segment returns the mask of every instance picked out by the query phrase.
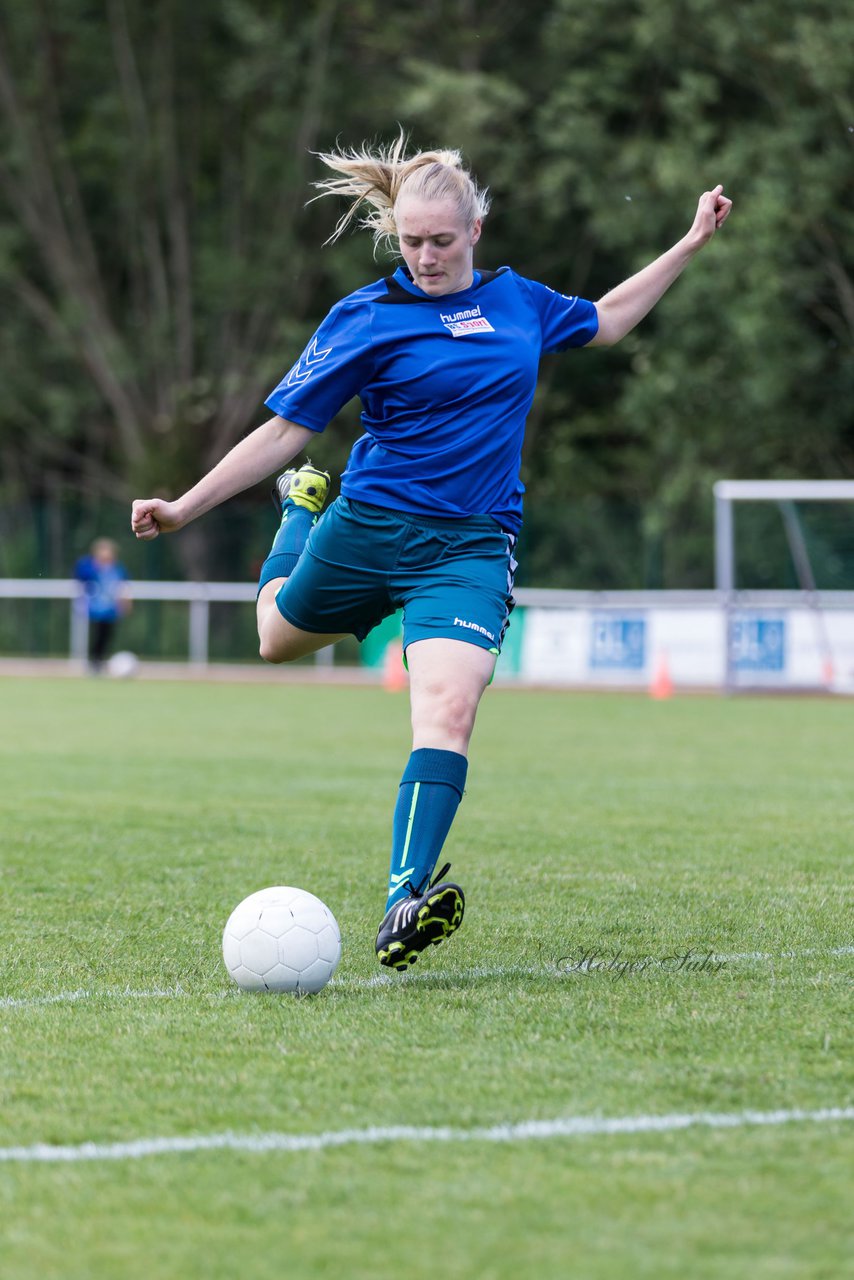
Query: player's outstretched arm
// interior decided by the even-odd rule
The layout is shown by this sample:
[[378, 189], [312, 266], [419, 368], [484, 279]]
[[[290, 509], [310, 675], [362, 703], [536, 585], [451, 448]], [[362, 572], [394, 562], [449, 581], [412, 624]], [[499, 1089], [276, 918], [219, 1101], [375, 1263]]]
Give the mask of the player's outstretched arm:
[[174, 532], [223, 502], [287, 465], [316, 432], [277, 416], [267, 421], [243, 439], [201, 480], [181, 497], [173, 501], [156, 498], [136, 499], [132, 506], [131, 529], [138, 539], [151, 540], [161, 533]]
[[600, 328], [589, 346], [610, 346], [619, 341], [647, 315], [700, 249], [709, 242], [728, 216], [733, 202], [723, 194], [723, 187], [719, 185], [701, 196], [693, 224], [686, 236], [647, 266], [602, 297], [596, 304]]

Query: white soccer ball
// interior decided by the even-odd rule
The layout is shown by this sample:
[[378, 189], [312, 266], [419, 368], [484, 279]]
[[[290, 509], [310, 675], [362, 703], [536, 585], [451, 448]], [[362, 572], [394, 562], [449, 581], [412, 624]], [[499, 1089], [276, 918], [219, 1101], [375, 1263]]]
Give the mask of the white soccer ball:
[[222, 943], [223, 959], [229, 974], [243, 991], [289, 992], [299, 995], [319, 992], [330, 980], [340, 960], [341, 948], [340, 930], [332, 912], [319, 898], [301, 888], [275, 886], [252, 893], [233, 910], [225, 926]]
[[119, 679], [129, 679], [135, 677], [139, 668], [139, 660], [135, 653], [128, 651], [119, 651], [109, 658], [107, 664], [107, 671], [111, 677]]

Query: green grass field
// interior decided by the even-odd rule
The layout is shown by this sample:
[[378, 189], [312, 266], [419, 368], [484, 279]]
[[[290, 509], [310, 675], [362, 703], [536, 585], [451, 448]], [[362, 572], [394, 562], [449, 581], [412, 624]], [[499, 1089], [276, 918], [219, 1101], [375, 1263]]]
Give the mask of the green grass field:
[[[462, 931], [403, 978], [380, 974], [372, 946], [384, 899], [391, 807], [408, 746], [407, 699], [375, 689], [26, 680], [0, 682], [2, 853], [0, 857], [0, 1272], [5, 1280], [195, 1277], [496, 1278], [842, 1280], [854, 1256], [854, 1081], [851, 1028], [854, 705], [839, 701], [628, 697], [490, 690], [474, 738], [468, 790], [446, 850], [468, 899]], [[323, 897], [339, 919], [345, 950], [333, 985], [306, 1000], [237, 994], [220, 962], [220, 933], [231, 908], [250, 891], [272, 883], [295, 883]], [[322, 1137], [316, 1149], [204, 1149], [201, 1139], [218, 1135]], [[549, 1136], [548, 1122], [615, 1119], [614, 1131]], [[849, 1115], [746, 1123], [743, 1114], [842, 1109]], [[123, 1143], [184, 1137], [191, 1149], [144, 1156]], [[369, 1131], [398, 1126], [454, 1129], [443, 1141]], [[493, 1142], [479, 1130], [531, 1121], [546, 1127]], [[727, 1128], [673, 1120], [710, 1113], [735, 1118]], [[71, 1148], [64, 1162], [44, 1160], [43, 1144]], [[660, 1117], [661, 1131], [630, 1131], [642, 1117]]]

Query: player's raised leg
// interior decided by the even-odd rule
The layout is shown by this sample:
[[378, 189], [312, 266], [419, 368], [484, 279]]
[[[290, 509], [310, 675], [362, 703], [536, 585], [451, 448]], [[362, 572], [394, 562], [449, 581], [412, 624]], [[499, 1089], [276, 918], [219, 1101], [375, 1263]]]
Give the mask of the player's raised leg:
[[329, 474], [316, 468], [309, 462], [299, 468], [286, 471], [277, 478], [273, 493], [274, 500], [281, 513], [280, 525], [260, 573], [256, 612], [261, 657], [272, 663], [291, 661], [340, 640], [342, 635], [326, 635], [302, 631], [286, 620], [279, 611], [276, 602], [278, 592], [295, 568], [327, 496], [330, 479]]

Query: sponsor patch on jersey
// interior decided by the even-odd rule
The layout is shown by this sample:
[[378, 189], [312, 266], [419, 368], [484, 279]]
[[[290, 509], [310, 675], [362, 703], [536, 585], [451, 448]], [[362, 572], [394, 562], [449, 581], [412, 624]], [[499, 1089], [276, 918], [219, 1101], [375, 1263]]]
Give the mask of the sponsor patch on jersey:
[[454, 337], [481, 332], [494, 332], [495, 330], [486, 317], [482, 315], [480, 305], [450, 313], [440, 313], [440, 318], [442, 323]]

